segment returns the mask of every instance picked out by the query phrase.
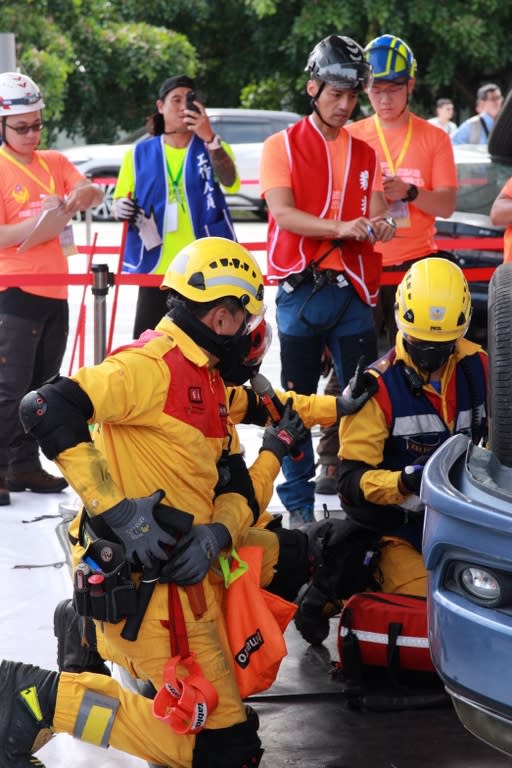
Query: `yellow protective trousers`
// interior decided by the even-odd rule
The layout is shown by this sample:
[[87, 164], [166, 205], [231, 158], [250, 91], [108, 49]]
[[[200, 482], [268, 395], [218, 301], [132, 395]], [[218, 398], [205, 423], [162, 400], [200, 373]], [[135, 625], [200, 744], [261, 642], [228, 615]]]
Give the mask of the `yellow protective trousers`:
[[[150, 762], [174, 768], [191, 768], [196, 737], [175, 734], [167, 724], [155, 719], [152, 713], [152, 701], [140, 695], [126, 690], [115, 680], [106, 676], [86, 672], [78, 674], [65, 672], [60, 674], [53, 728], [58, 733], [64, 732], [99, 746], [107, 746], [103, 743], [104, 735], [108, 733], [108, 744], [120, 750]], [[91, 693], [95, 694], [93, 706], [88, 705], [87, 698]]]
[[[217, 690], [219, 702], [215, 710], [208, 714], [207, 728], [224, 728], [246, 720], [245, 711], [237, 687], [231, 663], [217, 587], [210, 584], [208, 578], [202, 581], [207, 609], [199, 619], [194, 617], [185, 589], [177, 588], [182, 606], [189, 647], [202, 669], [203, 675]], [[96, 621], [97, 650], [103, 658], [111, 660], [127, 670], [133, 676], [144, 681], [149, 680], [157, 690], [163, 686], [163, 669], [168, 660], [176, 654], [176, 649], [171, 648], [169, 629], [161, 623], [169, 620], [168, 584], [156, 584], [154, 591], [135, 642], [123, 639], [120, 634], [125, 623], [113, 624]], [[178, 665], [178, 674], [186, 677], [188, 673], [184, 667]]]
[[383, 592], [407, 594], [426, 597], [427, 591], [427, 574], [421, 554], [408, 542], [399, 538], [390, 536], [381, 538], [380, 554], [378, 567], [380, 580], [380, 585]]

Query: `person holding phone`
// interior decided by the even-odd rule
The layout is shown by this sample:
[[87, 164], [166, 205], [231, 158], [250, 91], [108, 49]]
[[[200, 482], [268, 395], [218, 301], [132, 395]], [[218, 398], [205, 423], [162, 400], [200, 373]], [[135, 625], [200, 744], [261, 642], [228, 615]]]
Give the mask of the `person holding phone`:
[[[117, 219], [129, 221], [123, 260], [123, 272], [164, 274], [177, 253], [192, 241], [203, 237], [216, 236], [237, 240], [223, 191], [233, 193], [238, 190], [240, 183], [231, 149], [213, 130], [204, 106], [196, 96], [194, 80], [186, 75], [176, 75], [165, 80], [159, 91], [155, 112], [148, 118], [147, 129], [151, 137], [136, 144], [128, 151], [123, 160], [114, 194], [114, 213]], [[133, 334], [136, 339], [147, 328], [154, 328], [166, 311], [167, 294], [158, 288], [140, 286], [138, 296]]]

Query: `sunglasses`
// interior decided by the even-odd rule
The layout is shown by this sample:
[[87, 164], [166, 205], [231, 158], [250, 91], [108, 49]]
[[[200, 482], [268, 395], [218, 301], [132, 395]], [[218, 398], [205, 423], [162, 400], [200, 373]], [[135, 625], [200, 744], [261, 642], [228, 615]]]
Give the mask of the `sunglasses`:
[[12, 126], [7, 123], [5, 125], [12, 130], [18, 135], [26, 135], [30, 132], [40, 132], [43, 128], [45, 124], [41, 121], [37, 122], [32, 124], [33, 125]]

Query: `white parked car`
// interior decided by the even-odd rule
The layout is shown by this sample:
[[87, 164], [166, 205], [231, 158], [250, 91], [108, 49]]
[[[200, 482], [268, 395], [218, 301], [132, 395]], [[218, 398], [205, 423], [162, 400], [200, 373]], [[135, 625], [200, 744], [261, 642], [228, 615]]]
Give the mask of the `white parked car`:
[[[228, 205], [233, 212], [242, 210], [254, 212], [261, 218], [266, 218], [265, 202], [259, 197], [259, 163], [263, 141], [269, 136], [298, 121], [302, 116], [294, 112], [244, 109], [206, 108], [213, 128], [233, 149], [242, 186], [237, 194], [228, 196]], [[63, 150], [63, 152], [80, 170], [100, 183], [104, 180], [105, 196], [103, 203], [93, 210], [93, 217], [97, 220], [110, 220], [112, 216], [112, 197], [121, 162], [131, 143], [117, 143], [115, 144], [90, 144]], [[142, 140], [148, 136], [142, 130], [135, 140]]]

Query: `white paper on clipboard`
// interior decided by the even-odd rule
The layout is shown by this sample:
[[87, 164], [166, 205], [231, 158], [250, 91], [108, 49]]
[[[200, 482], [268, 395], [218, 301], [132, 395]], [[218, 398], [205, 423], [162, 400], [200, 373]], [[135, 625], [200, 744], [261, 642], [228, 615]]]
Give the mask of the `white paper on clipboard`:
[[58, 206], [43, 211], [30, 234], [20, 245], [17, 249], [18, 252], [24, 252], [31, 248], [58, 236], [63, 230], [73, 216], [63, 211], [63, 206]]

